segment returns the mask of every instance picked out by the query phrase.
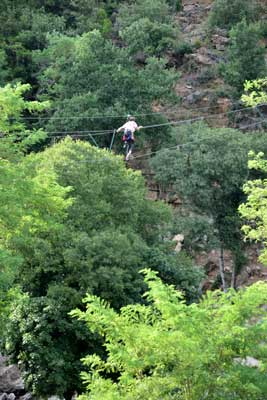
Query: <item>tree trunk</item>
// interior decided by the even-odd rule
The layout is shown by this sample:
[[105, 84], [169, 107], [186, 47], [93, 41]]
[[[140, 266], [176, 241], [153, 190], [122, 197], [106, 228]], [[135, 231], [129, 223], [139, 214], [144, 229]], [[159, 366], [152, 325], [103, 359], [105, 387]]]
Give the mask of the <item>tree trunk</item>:
[[235, 263], [234, 263], [232, 271], [231, 282], [231, 287], [235, 289], [236, 289], [236, 267]]
[[219, 262], [220, 274], [222, 283], [223, 291], [226, 292], [227, 290], [227, 288], [225, 279], [225, 275], [224, 258], [224, 250], [222, 244], [220, 247], [220, 255]]

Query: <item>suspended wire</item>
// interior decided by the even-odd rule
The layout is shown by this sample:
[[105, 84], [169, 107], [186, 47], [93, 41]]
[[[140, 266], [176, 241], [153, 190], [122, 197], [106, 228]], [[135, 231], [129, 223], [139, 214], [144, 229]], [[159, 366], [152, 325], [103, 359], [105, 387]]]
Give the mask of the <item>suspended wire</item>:
[[[55, 117], [54, 116], [48, 117], [23, 117], [20, 119], [31, 120], [31, 119], [38, 120], [60, 120], [79, 119], [97, 119], [112, 118], [116, 119], [117, 118], [124, 118], [128, 115], [127, 114], [121, 115], [108, 115], [102, 114], [104, 115], [90, 116], [75, 116]], [[136, 116], [147, 116], [160, 114], [158, 115], [164, 115], [164, 113], [162, 112], [151, 112], [153, 113], [134, 114]]]
[[[198, 140], [195, 140], [169, 147], [170, 148], [166, 148], [160, 149], [156, 151], [152, 151], [148, 153], [141, 155], [133, 156], [132, 159], [136, 159], [143, 158], [149, 156], [153, 154], [156, 154], [164, 150], [175, 150], [173, 149], [179, 150], [186, 146], [194, 144], [198, 144], [204, 141], [209, 140], [215, 138], [219, 136], [223, 136], [227, 133], [228, 135], [228, 132], [223, 132], [220, 134], [216, 133], [218, 134], [212, 136], [212, 137], [203, 138]], [[250, 127], [254, 126], [258, 124], [267, 123], [267, 119], [263, 119], [263, 120], [250, 124], [247, 125], [237, 129], [237, 130], [246, 129]], [[228, 129], [232, 129], [234, 128], [230, 128]], [[253, 134], [255, 133], [254, 131]]]
[[[68, 136], [80, 136], [78, 137], [87, 136], [95, 136], [108, 135], [106, 134], [111, 133], [115, 130], [111, 129], [109, 130], [104, 130], [94, 131], [90, 130], [76, 131], [65, 131], [59, 132], [61, 131], [50, 132], [46, 132], [50, 135], [46, 136], [49, 138], [54, 137], [58, 138]], [[59, 134], [56, 136], [54, 135]]]
[[[104, 115], [88, 116], [72, 116], [58, 117], [54, 117], [53, 115], [49, 117], [21, 117], [22, 120], [55, 120], [59, 120], [80, 119], [94, 119], [115, 118], [113, 119], [120, 118], [124, 118], [127, 116], [126, 114], [122, 115], [108, 115], [102, 114]], [[161, 115], [165, 116], [167, 114], [182, 113], [184, 112], [180, 110], [177, 110], [173, 111], [168, 111], [166, 112], [162, 111], [158, 112], [142, 113], [135, 113], [133, 114], [137, 117], [146, 116], [157, 115]], [[220, 106], [218, 105], [212, 105], [214, 106], [197, 107], [188, 109], [188, 111], [208, 110], [209, 109], [217, 108]], [[232, 106], [236, 105], [240, 105], [240, 104], [239, 100], [238, 102], [231, 103]], [[247, 108], [253, 109], [254, 107], [249, 107]], [[263, 105], [259, 105], [255, 107], [258, 107], [262, 106]]]
[[[142, 129], [148, 129], [160, 127], [173, 125], [177, 125], [204, 120], [217, 118], [223, 115], [234, 114], [245, 110], [257, 108], [257, 107], [247, 107], [215, 114], [204, 117], [205, 116], [200, 116], [192, 118], [175, 121], [171, 121], [164, 123], [144, 126], [143, 125]], [[104, 130], [95, 131], [91, 130], [75, 131], [63, 131], [47, 132], [49, 135], [46, 137], [55, 137], [59, 138], [67, 135], [70, 136], [80, 137], [95, 136], [104, 135], [109, 133], [113, 133], [114, 129]], [[58, 136], [48, 136], [53, 134], [58, 134]]]
[[145, 126], [144, 129], [148, 129], [156, 127], [160, 127], [170, 125], [178, 125], [186, 123], [204, 120], [209, 119], [213, 119], [223, 115], [233, 114], [244, 110], [251, 109], [253, 108], [251, 107], [245, 107], [247, 108], [243, 108], [235, 110], [225, 112], [221, 113], [214, 114], [206, 117], [202, 116], [196, 117], [189, 119], [180, 120], [176, 121], [166, 122], [168, 123], [157, 124]]
[[[132, 160], [144, 158], [152, 155], [156, 154], [165, 150], [175, 150], [179, 151], [188, 146], [198, 144], [203, 142], [212, 140], [212, 139], [226, 135], [228, 136], [230, 132], [221, 132], [223, 133], [218, 133], [209, 137], [201, 138], [203, 139], [189, 141], [185, 143], [179, 144], [172, 146], [163, 148], [158, 150], [135, 156], [132, 157], [130, 161]], [[104, 161], [111, 161], [113, 160], [109, 157], [101, 157], [100, 159], [96, 160], [83, 160], [75, 161], [78, 163], [98, 163]], [[267, 118], [254, 123], [246, 125], [239, 129], [244, 129], [263, 123], [267, 123]], [[256, 132], [250, 132], [254, 134]], [[222, 128], [224, 129], [228, 129], [228, 128]], [[229, 129], [233, 129], [234, 128], [230, 128]], [[237, 151], [236, 148], [235, 151]], [[67, 163], [66, 166], [68, 165]]]

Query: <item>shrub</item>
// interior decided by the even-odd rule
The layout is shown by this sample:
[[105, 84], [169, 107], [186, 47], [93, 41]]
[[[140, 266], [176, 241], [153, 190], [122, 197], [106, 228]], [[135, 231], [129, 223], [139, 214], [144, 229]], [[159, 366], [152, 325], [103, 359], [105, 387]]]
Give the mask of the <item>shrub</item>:
[[125, 41], [131, 53], [136, 53], [139, 51], [143, 51], [147, 55], [154, 55], [158, 56], [171, 49], [175, 48], [178, 42], [179, 36], [179, 31], [176, 25], [173, 17], [171, 8], [167, 1], [151, 0], [138, 1], [131, 5], [122, 5], [120, 8], [117, 20], [117, 27], [119, 32], [119, 36]]
[[264, 55], [265, 53], [265, 48], [259, 44], [260, 36], [259, 26], [256, 24], [248, 24], [244, 19], [236, 25], [230, 32], [230, 45], [228, 49], [228, 63], [221, 66], [221, 70], [226, 82], [235, 88], [238, 95], [242, 92], [244, 82], [247, 80], [251, 80], [265, 76], [266, 67]]
[[209, 19], [209, 24], [212, 28], [216, 27], [225, 28], [229, 29], [239, 22], [244, 18], [247, 22], [251, 22], [256, 20], [259, 13], [259, 8], [254, 4], [257, 3], [250, 0], [215, 0]]
[[[202, 399], [213, 400], [231, 399], [242, 400], [266, 400], [266, 351], [267, 329], [266, 310], [261, 305], [266, 303], [267, 298], [266, 283], [260, 282], [240, 292], [231, 291], [225, 294], [218, 291], [208, 293], [199, 304], [186, 305], [183, 300], [183, 296], [172, 287], [163, 285], [153, 271], [145, 271], [146, 281], [149, 287], [148, 298], [149, 306], [135, 305], [122, 308], [120, 313], [116, 313], [109, 305], [102, 300], [93, 296], [86, 296], [87, 312], [76, 310], [71, 314], [88, 323], [89, 328], [103, 336], [108, 357], [101, 358], [96, 355], [86, 357], [84, 363], [91, 373], [83, 373], [83, 378], [89, 392], [80, 397], [81, 400], [96, 400], [125, 399], [129, 400], [144, 399], [156, 400], [161, 399], [198, 400]], [[260, 368], [251, 368], [248, 363], [250, 356], [257, 357]]]

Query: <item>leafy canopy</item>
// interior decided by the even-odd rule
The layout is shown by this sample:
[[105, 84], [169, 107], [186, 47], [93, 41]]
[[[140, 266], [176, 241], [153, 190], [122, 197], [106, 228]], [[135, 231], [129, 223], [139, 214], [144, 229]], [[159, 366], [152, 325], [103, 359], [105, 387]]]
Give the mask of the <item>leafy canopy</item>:
[[25, 122], [22, 118], [25, 113], [30, 113], [39, 112], [48, 109], [50, 105], [49, 101], [42, 102], [25, 100], [24, 95], [30, 89], [30, 85], [18, 83], [13, 86], [9, 84], [4, 87], [0, 87], [0, 109], [1, 107], [0, 122], [1, 139], [0, 144], [0, 158], [13, 159], [20, 152], [25, 152], [31, 148], [35, 144], [45, 139], [46, 135], [44, 131], [40, 129], [33, 129], [31, 130], [27, 129]]
[[[208, 222], [199, 221], [205, 232], [201, 231], [202, 238], [206, 234], [212, 243], [218, 246], [232, 250], [237, 259], [237, 265], [240, 269], [239, 260], [242, 253], [242, 239], [240, 231], [241, 221], [237, 209], [244, 198], [242, 188], [248, 177], [247, 163], [249, 150], [253, 149], [257, 151], [267, 148], [264, 134], [250, 135], [245, 135], [237, 130], [225, 128], [209, 128], [202, 124], [191, 124], [180, 128], [177, 132], [177, 149], [171, 150], [161, 150], [150, 162], [155, 173], [155, 179], [162, 185], [172, 185], [173, 191], [179, 195], [185, 204], [190, 204], [188, 213], [194, 216], [198, 214]], [[190, 224], [188, 220], [183, 231], [179, 230], [179, 232], [191, 235], [188, 231]], [[191, 231], [193, 235], [198, 236], [196, 219], [194, 227]], [[183, 222], [178, 220], [176, 224], [177, 228], [183, 229]]]
[[245, 81], [244, 85], [244, 89], [245, 93], [241, 96], [241, 99], [246, 106], [249, 106], [254, 107], [258, 105], [265, 104], [267, 101], [267, 95], [266, 91], [267, 81], [266, 77], [261, 79], [257, 79], [253, 81]]
[[[40, 83], [44, 98], [53, 101], [55, 110], [45, 129], [52, 132], [100, 130], [111, 129], [121, 126], [125, 121], [123, 115], [130, 113], [141, 113], [150, 112], [153, 102], [161, 102], [165, 100], [174, 100], [173, 87], [174, 83], [177, 79], [177, 75], [171, 70], [165, 69], [166, 61], [162, 59], [148, 58], [145, 68], [136, 68], [126, 48], [116, 47], [111, 41], [104, 38], [99, 31], [93, 31], [80, 37], [53, 37], [48, 49], [39, 54], [38, 60], [43, 72], [40, 77]], [[98, 144], [109, 145], [111, 138], [107, 135], [96, 137]], [[149, 132], [147, 134], [152, 143], [163, 140], [164, 136]], [[158, 116], [150, 117], [150, 122], [163, 120]], [[69, 119], [68, 116], [78, 114], [79, 118]], [[94, 118], [90, 119], [90, 116], [101, 116], [101, 118]], [[123, 116], [120, 118], [111, 118], [119, 115]], [[146, 119], [141, 123], [145, 125]]]
[[38, 233], [29, 239], [12, 240], [9, 247], [22, 257], [23, 261], [19, 266], [16, 277], [23, 291], [29, 294], [15, 302], [6, 327], [7, 334], [5, 342], [8, 353], [21, 365], [25, 383], [30, 390], [40, 397], [55, 394], [69, 398], [76, 391], [81, 391], [81, 383], [79, 378], [80, 360], [85, 354], [102, 351], [99, 337], [88, 333], [81, 323], [71, 319], [68, 314], [73, 308], [82, 306], [82, 299], [87, 292], [100, 296], [110, 302], [116, 310], [125, 305], [144, 301], [142, 297], [145, 287], [138, 271], [146, 266], [155, 266], [164, 280], [184, 290], [189, 301], [197, 297], [197, 290], [203, 275], [186, 256], [178, 255], [173, 251], [174, 243], [170, 245], [166, 240], [171, 219], [171, 210], [164, 204], [146, 199], [146, 189], [140, 173], [126, 168], [121, 157], [115, 156], [109, 151], [99, 149], [84, 142], [72, 140], [68, 138], [38, 154], [32, 154], [24, 159], [24, 166], [34, 176], [39, 171], [51, 171], [56, 177], [56, 184], [64, 190], [72, 189], [68, 196], [71, 202], [63, 222], [58, 229], [51, 227], [47, 231]]
[[136, 54], [141, 51], [145, 57], [150, 56], [158, 56], [163, 55], [166, 51], [174, 49], [179, 44], [180, 34], [178, 27], [175, 23], [175, 21], [170, 7], [167, 1], [153, 0], [139, 0], [130, 4], [122, 4], [119, 10], [118, 16], [116, 20], [116, 26], [118, 30], [119, 37], [122, 38], [128, 47], [130, 54]]
[[[267, 169], [267, 161], [263, 158], [264, 154], [261, 152], [256, 155], [254, 152], [250, 152], [250, 159], [248, 164], [249, 168], [259, 171], [265, 175], [265, 177], [260, 179], [260, 178], [246, 182], [243, 189], [247, 197], [246, 203], [240, 205], [239, 210], [240, 214], [247, 222], [242, 228], [243, 231], [247, 239], [254, 240], [262, 242], [266, 248], [267, 238], [267, 205], [266, 201], [267, 195], [267, 181], [266, 177]], [[267, 264], [267, 252], [264, 248], [259, 258], [264, 264]]]
[[242, 92], [244, 83], [245, 81], [263, 77], [266, 72], [266, 65], [264, 56], [265, 54], [265, 48], [260, 42], [261, 36], [259, 26], [256, 24], [248, 24], [244, 19], [233, 27], [230, 32], [230, 45], [228, 49], [228, 63], [222, 66], [223, 76], [228, 84], [234, 87], [238, 95]]
[[252, 22], [256, 20], [259, 14], [259, 7], [256, 2], [252, 2], [249, 0], [215, 0], [209, 17], [209, 25], [214, 28], [218, 27], [230, 29], [235, 25], [244, 19], [248, 22]]
[[[29, 85], [18, 84], [13, 86], [9, 85], [0, 88], [0, 129], [1, 133], [0, 148], [0, 268], [1, 272], [0, 281], [1, 292], [0, 297], [0, 310], [1, 326], [6, 327], [4, 320], [9, 312], [10, 303], [19, 295], [19, 289], [13, 285], [19, 268], [24, 262], [23, 252], [17, 251], [13, 242], [20, 242], [27, 243], [30, 247], [30, 242], [40, 234], [44, 235], [49, 231], [58, 229], [64, 218], [66, 210], [71, 203], [71, 199], [65, 199], [70, 188], [63, 188], [57, 182], [55, 173], [48, 168], [37, 168], [34, 172], [26, 166], [22, 155], [46, 136], [42, 130], [28, 130], [22, 119], [24, 112], [29, 113], [41, 111], [47, 108], [50, 104], [33, 101], [25, 101], [24, 96], [25, 92], [29, 90]], [[1, 338], [5, 333], [5, 329], [1, 330]]]
[[[131, 400], [148, 398], [152, 400], [164, 399], [197, 400], [204, 398], [209, 400], [238, 399], [264, 400], [266, 393], [266, 364], [267, 350], [265, 345], [267, 328], [266, 310], [262, 306], [267, 300], [266, 283], [261, 282], [239, 292], [231, 291], [226, 294], [216, 291], [207, 293], [199, 304], [186, 305], [181, 294], [172, 287], [164, 285], [153, 271], [145, 270], [145, 281], [149, 288], [147, 295], [149, 305], [145, 306], [140, 304], [123, 307], [119, 313], [115, 312], [105, 301], [97, 297], [89, 295], [85, 298], [86, 311], [75, 310], [70, 314], [87, 323], [88, 329], [101, 335], [105, 342], [107, 357], [103, 358], [96, 355], [87, 356], [83, 361], [85, 367], [90, 370], [81, 374], [89, 392], [79, 397], [82, 400], [124, 399]], [[256, 369], [251, 368], [245, 363], [246, 357], [256, 356], [261, 367]]]

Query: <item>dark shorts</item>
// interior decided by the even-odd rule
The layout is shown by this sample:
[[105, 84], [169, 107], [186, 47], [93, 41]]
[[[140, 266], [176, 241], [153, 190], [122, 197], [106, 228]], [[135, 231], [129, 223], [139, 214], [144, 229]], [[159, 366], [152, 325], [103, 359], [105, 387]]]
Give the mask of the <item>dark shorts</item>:
[[128, 140], [126, 142], [128, 148], [128, 152], [132, 150], [133, 150], [134, 144], [134, 140], [132, 139]]

